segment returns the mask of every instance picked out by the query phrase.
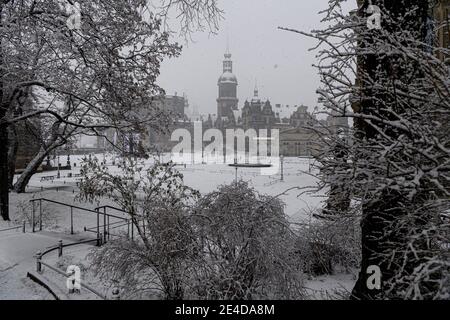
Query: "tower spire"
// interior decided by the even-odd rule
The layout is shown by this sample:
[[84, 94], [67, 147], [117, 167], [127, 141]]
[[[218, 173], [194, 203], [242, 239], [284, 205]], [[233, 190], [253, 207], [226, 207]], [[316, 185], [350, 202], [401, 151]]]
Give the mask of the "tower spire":
[[229, 50], [228, 39], [227, 40], [227, 46], [226, 51], [224, 55], [225, 59], [223, 62], [223, 70], [224, 74], [226, 72], [232, 73], [232, 63], [231, 56], [232, 56]]

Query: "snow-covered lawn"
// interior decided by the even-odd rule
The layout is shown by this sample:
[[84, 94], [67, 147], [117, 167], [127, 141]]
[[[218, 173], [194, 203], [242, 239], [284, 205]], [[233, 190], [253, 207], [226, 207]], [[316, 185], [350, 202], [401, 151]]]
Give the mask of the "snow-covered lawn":
[[[70, 209], [61, 205], [43, 202], [44, 217], [44, 230], [55, 233], [53, 237], [46, 233], [24, 234], [19, 230], [0, 233], [0, 289], [0, 298], [50, 299], [50, 295], [26, 278], [26, 271], [34, 268], [35, 260], [33, 256], [36, 251], [56, 244], [58, 235], [61, 239], [65, 233], [70, 241]], [[285, 211], [293, 222], [305, 222], [311, 219], [310, 215], [313, 210], [322, 207], [323, 193], [304, 193], [304, 188], [313, 187], [317, 182], [310, 170], [313, 160], [296, 158], [284, 158], [284, 182], [279, 174], [271, 176], [261, 175], [259, 168], [238, 168], [237, 177], [249, 182], [258, 192], [280, 197], [286, 205]], [[115, 205], [107, 200], [97, 203], [81, 203], [75, 200], [78, 177], [73, 177], [80, 170], [81, 156], [71, 156], [71, 162], [77, 164], [71, 171], [72, 177], [68, 177], [69, 171], [61, 171], [61, 178], [43, 182], [42, 176], [56, 176], [57, 172], [44, 172], [33, 175], [26, 194], [10, 194], [11, 222], [0, 221], [0, 230], [11, 226], [20, 225], [24, 219], [27, 220], [27, 232], [30, 232], [31, 207], [29, 199], [45, 198], [89, 209], [93, 209], [99, 205]], [[225, 164], [190, 164], [176, 166], [183, 174], [185, 184], [198, 190], [203, 194], [213, 191], [222, 184], [230, 184], [235, 180], [236, 169]], [[335, 291], [350, 291], [355, 280], [353, 275], [338, 274], [333, 276], [317, 278], [307, 281], [308, 294], [313, 298], [321, 299], [340, 296]], [[74, 209], [73, 214], [75, 236], [94, 237], [96, 235], [84, 232], [84, 227], [94, 227], [97, 221], [95, 213]], [[89, 265], [85, 257], [92, 247], [85, 245], [80, 247], [73, 247], [65, 252], [66, 259]], [[120, 168], [112, 165], [112, 156], [106, 155], [106, 161], [111, 171], [118, 172]], [[48, 260], [56, 265], [58, 260], [52, 253]], [[82, 294], [79, 299], [90, 299], [95, 298], [90, 294]], [[60, 277], [48, 270], [47, 275], [56, 278]], [[145, 160], [146, 167], [154, 160]], [[103, 161], [103, 155], [97, 155], [99, 159]], [[36, 212], [40, 211], [36, 202]]]
[[[313, 209], [322, 207], [321, 202], [323, 199], [323, 193], [305, 193], [303, 188], [313, 187], [317, 184], [317, 180], [313, 177], [314, 171], [310, 172], [310, 167], [313, 163], [312, 159], [286, 157], [284, 160], [284, 181], [281, 181], [281, 173], [271, 176], [262, 175], [259, 168], [238, 168], [237, 173], [238, 179], [242, 179], [249, 182], [256, 190], [262, 193], [280, 197], [286, 203], [286, 213], [294, 221], [303, 220], [307, 218]], [[225, 184], [230, 184], [235, 180], [236, 172], [235, 168], [231, 167], [226, 164], [198, 164], [179, 165], [177, 168], [184, 176], [184, 180], [185, 184], [198, 190], [203, 194], [213, 191], [219, 186]], [[49, 172], [39, 173], [33, 176], [29, 185], [29, 191], [39, 191], [42, 186], [45, 189], [50, 188], [54, 190], [65, 190], [69, 192], [76, 188], [76, 184], [79, 178], [77, 177], [67, 178], [68, 171], [61, 171], [61, 178], [53, 181], [41, 181], [42, 176], [56, 175], [56, 172]], [[83, 156], [71, 156], [71, 163], [76, 165], [71, 171], [72, 175], [79, 173], [81, 163]], [[118, 166], [112, 166], [113, 156], [106, 154], [105, 159], [107, 164], [112, 172], [119, 172]], [[154, 160], [150, 159], [145, 161], [146, 166], [151, 164]], [[104, 156], [98, 153], [99, 160], [103, 160]], [[170, 160], [169, 156], [165, 155], [163, 160]]]

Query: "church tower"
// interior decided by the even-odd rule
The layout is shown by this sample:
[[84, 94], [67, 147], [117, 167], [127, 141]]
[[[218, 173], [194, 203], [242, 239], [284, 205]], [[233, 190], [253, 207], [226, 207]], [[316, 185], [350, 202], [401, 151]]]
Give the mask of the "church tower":
[[238, 85], [237, 79], [233, 72], [233, 64], [231, 59], [231, 55], [228, 49], [224, 56], [226, 58], [223, 62], [223, 73], [220, 77], [218, 81], [219, 93], [217, 101], [217, 114], [219, 123], [224, 123], [228, 122], [235, 123], [234, 115], [233, 111], [238, 109], [237, 87]]

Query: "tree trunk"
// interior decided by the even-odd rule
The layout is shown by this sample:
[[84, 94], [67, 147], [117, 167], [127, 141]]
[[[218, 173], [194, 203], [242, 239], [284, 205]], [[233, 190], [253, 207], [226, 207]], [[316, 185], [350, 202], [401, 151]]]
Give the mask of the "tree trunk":
[[8, 188], [11, 189], [13, 188], [13, 183], [15, 171], [15, 166], [18, 148], [19, 143], [18, 140], [17, 133], [16, 129], [14, 125], [10, 125], [12, 126], [9, 126], [9, 139], [10, 143], [8, 153], [9, 176], [9, 178]]
[[[8, 132], [6, 123], [0, 123], [0, 210], [2, 218], [6, 221], [9, 221], [9, 186], [8, 157]], [[0, 116], [1, 121], [6, 117], [6, 112], [1, 107]]]
[[25, 169], [21, 174], [14, 185], [13, 190], [17, 193], [24, 193], [29, 182], [31, 178], [37, 171], [39, 167], [50, 153], [50, 152], [54, 150], [57, 146], [52, 147], [47, 149], [41, 148], [37, 155], [30, 161]]
[[[391, 231], [392, 224], [408, 214], [405, 209], [408, 200], [401, 190], [390, 189], [386, 188], [375, 200], [363, 204], [361, 225], [362, 233], [362, 247], [361, 268], [358, 279], [352, 293], [352, 299], [372, 299], [383, 298], [384, 284], [395, 275], [399, 267], [395, 262], [398, 256], [393, 256], [391, 261], [386, 261], [386, 252], [394, 252], [393, 244], [400, 246], [405, 238], [402, 233], [406, 230], [393, 230], [386, 235], [383, 233], [387, 230]], [[379, 6], [383, 10], [382, 14], [388, 14], [399, 22], [394, 26], [381, 25], [383, 29], [388, 32], [409, 31], [416, 33], [418, 41], [423, 41], [429, 4], [427, 0], [373, 0], [372, 3]], [[365, 72], [368, 76], [376, 81], [380, 78], [380, 70], [385, 71], [387, 75], [391, 75], [390, 66], [395, 57], [382, 57], [375, 54], [365, 54], [358, 62], [358, 69]], [[361, 101], [358, 105], [358, 112], [369, 115], [379, 115], [379, 106], [373, 101], [380, 101], [388, 105], [392, 97], [377, 95], [368, 87], [362, 86], [363, 96], [373, 98]], [[373, 265], [381, 269], [381, 290], [368, 288], [367, 282], [373, 273], [368, 273], [368, 267]], [[374, 129], [362, 121], [358, 121], [355, 128], [358, 132], [359, 138], [364, 137], [366, 141], [377, 138], [377, 134]], [[365, 43], [375, 43], [376, 37], [380, 36], [376, 29], [365, 38]], [[396, 139], [397, 132], [388, 128], [384, 128], [384, 133]], [[396, 78], [407, 82], [402, 74], [397, 73]], [[411, 10], [414, 5], [418, 8], [414, 17]], [[369, 0], [365, 0], [365, 8], [369, 4]]]
[[[4, 94], [4, 78], [5, 72], [4, 68], [3, 45], [0, 38], [0, 215], [5, 221], [9, 221], [9, 207], [8, 168], [8, 126], [6, 122], [6, 118], [8, 107], [4, 102], [5, 99]], [[2, 15], [4, 3], [0, 3], [0, 28], [3, 27]]]

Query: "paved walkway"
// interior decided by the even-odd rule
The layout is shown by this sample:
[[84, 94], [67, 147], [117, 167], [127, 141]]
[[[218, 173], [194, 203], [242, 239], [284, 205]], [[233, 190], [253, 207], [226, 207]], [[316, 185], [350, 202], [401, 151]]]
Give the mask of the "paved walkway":
[[35, 300], [37, 299], [42, 300], [53, 299], [53, 297], [48, 291], [36, 284], [26, 276], [28, 271], [35, 269], [35, 261], [34, 256], [36, 252], [44, 250], [57, 244], [60, 239], [69, 242], [74, 242], [80, 240], [80, 237], [63, 234], [49, 232], [29, 233], [23, 233], [19, 231], [5, 231], [0, 234], [0, 300], [12, 299]]

